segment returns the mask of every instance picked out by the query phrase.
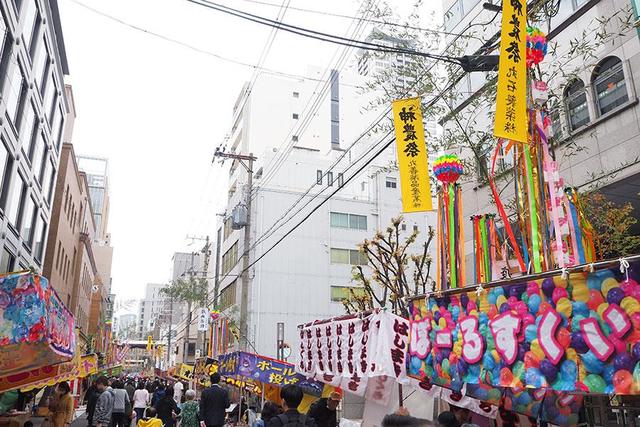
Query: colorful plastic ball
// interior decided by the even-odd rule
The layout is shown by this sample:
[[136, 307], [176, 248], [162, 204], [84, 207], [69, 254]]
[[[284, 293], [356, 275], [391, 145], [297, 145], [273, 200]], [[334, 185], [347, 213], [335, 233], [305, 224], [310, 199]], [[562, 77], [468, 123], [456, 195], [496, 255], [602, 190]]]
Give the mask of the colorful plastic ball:
[[622, 340], [612, 334], [608, 336], [608, 340], [612, 343], [617, 353], [625, 353], [626, 355], [627, 349], [627, 344]]
[[613, 359], [614, 367], [619, 371], [621, 370], [632, 371], [634, 367], [634, 362], [630, 355], [626, 353], [619, 353], [615, 355]]
[[571, 335], [571, 347], [578, 353], [583, 354], [589, 351], [589, 348], [585, 341], [581, 332], [572, 332]]
[[581, 355], [581, 359], [584, 366], [588, 373], [597, 374], [603, 373], [604, 363], [597, 358], [593, 352], [589, 350], [589, 351]]
[[588, 374], [583, 381], [591, 393], [604, 393], [606, 388], [606, 384], [604, 380], [601, 376], [594, 374]]
[[538, 339], [535, 339], [531, 341], [531, 347], [530, 351], [534, 353], [534, 354], [538, 360], [541, 360], [545, 358], [545, 355], [541, 347], [540, 347]]
[[626, 297], [621, 300], [620, 305], [623, 310], [627, 313], [627, 315], [631, 316], [632, 314], [640, 312], [640, 304], [636, 298], [632, 297]]
[[560, 374], [563, 380], [569, 383], [572, 383], [576, 381], [578, 371], [577, 370], [577, 366], [575, 362], [569, 360], [565, 360], [561, 365], [560, 370]]
[[540, 361], [539, 370], [545, 377], [549, 383], [552, 383], [556, 378], [558, 374], [558, 371], [556, 367], [552, 362], [547, 359], [543, 359], [545, 360]]
[[541, 298], [538, 294], [534, 294], [530, 296], [528, 303], [529, 310], [531, 314], [537, 314], [541, 303]]
[[607, 295], [610, 290], [615, 288], [619, 288], [620, 286], [619, 282], [614, 278], [610, 277], [611, 278], [607, 278], [602, 281], [601, 290], [600, 288], [602, 295]]
[[540, 388], [546, 385], [543, 380], [544, 377], [538, 368], [527, 368], [525, 375], [525, 381], [528, 386], [536, 388]]
[[615, 374], [616, 370], [616, 368], [611, 364], [607, 364], [603, 370], [602, 376], [607, 383], [612, 383], [614, 374]]
[[609, 290], [607, 294], [607, 302], [610, 304], [615, 304], [619, 305], [623, 298], [626, 296], [624, 291], [621, 288], [617, 287]]
[[633, 379], [632, 375], [629, 371], [625, 370], [618, 370], [613, 376], [612, 384], [616, 393], [621, 394], [629, 394], [633, 383]]
[[577, 301], [573, 301], [572, 304], [572, 311], [574, 315], [579, 315], [588, 316], [589, 312], [589, 308], [587, 306], [585, 302]]
[[[567, 319], [572, 316], [571, 315], [572, 313], [573, 307], [571, 303], [568, 298], [564, 297], [560, 297], [556, 302], [556, 311], [562, 314]], [[554, 291], [554, 295], [555, 297], [555, 293]]]
[[595, 290], [591, 289], [589, 293], [589, 300], [587, 303], [588, 308], [591, 310], [596, 310], [598, 306], [602, 304], [604, 301], [602, 294], [599, 290]]
[[560, 299], [566, 299], [568, 296], [567, 290], [563, 288], [555, 288], [552, 294], [552, 299], [555, 304], [557, 304]]
[[552, 298], [553, 293], [556, 288], [556, 286], [552, 278], [545, 278], [542, 282], [542, 290], [544, 294], [547, 298]]
[[564, 348], [568, 348], [571, 342], [571, 335], [567, 329], [563, 327], [564, 328], [559, 328], [556, 335], [556, 338], [559, 344]]
[[539, 368], [540, 361], [533, 352], [529, 351], [525, 353], [524, 358], [525, 366], [527, 369], [530, 368]]

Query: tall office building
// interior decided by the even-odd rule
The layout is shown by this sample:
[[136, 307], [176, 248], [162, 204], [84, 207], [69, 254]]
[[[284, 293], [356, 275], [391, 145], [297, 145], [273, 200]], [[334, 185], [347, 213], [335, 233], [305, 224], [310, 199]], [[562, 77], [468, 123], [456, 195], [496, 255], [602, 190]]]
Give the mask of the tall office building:
[[56, 176], [59, 165], [63, 126], [66, 120], [70, 102], [64, 90], [64, 76], [69, 73], [57, 4], [56, 0], [28, 0], [22, 1], [0, 0], [0, 41], [0, 127], [2, 134], [0, 146], [0, 273], [32, 267], [42, 272], [47, 233], [51, 216], [51, 207]]
[[145, 296], [140, 302], [138, 320], [138, 332], [141, 338], [145, 338], [149, 334], [154, 335], [154, 339], [159, 339], [158, 334], [158, 320], [161, 320], [161, 316], [165, 316], [165, 304], [167, 297], [160, 290], [166, 286], [166, 284], [150, 283], [146, 285]]

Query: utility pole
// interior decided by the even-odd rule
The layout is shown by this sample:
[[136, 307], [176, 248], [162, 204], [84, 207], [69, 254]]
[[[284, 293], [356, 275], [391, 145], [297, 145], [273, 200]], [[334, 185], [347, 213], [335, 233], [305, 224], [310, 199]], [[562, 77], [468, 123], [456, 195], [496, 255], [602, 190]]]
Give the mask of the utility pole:
[[[203, 294], [203, 299], [201, 303], [201, 307], [207, 308], [207, 304], [209, 295], [208, 280], [208, 270], [210, 259], [211, 252], [210, 247], [210, 239], [208, 234], [205, 239], [205, 244], [201, 251], [204, 255], [203, 266], [203, 270], [201, 271], [203, 283], [205, 287], [205, 291]], [[201, 349], [201, 356], [206, 355], [206, 339], [205, 335], [206, 331], [198, 331], [198, 341], [197, 348]]]
[[169, 313], [170, 311], [169, 318], [168, 340], [167, 347], [167, 369], [170, 365], [170, 361], [171, 347], [172, 331], [173, 309], [173, 296], [170, 296], [169, 301]]
[[250, 253], [249, 249], [251, 241], [251, 195], [253, 175], [253, 163], [256, 159], [251, 152], [247, 155], [228, 153], [218, 147], [214, 154], [214, 158], [229, 159], [238, 160], [247, 172], [247, 185], [245, 206], [247, 210], [246, 217], [246, 223], [244, 226], [244, 238], [243, 259], [242, 282], [240, 312], [240, 326], [239, 330], [240, 340], [240, 349], [246, 351], [248, 347], [248, 303], [250, 291], [249, 271], [249, 261]]

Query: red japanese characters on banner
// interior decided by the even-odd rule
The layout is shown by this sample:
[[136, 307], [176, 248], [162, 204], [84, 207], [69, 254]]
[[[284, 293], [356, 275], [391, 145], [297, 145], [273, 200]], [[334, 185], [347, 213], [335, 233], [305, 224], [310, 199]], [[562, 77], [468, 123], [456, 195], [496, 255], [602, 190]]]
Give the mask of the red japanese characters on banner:
[[386, 376], [395, 381], [406, 382], [406, 356], [409, 345], [409, 321], [384, 311], [376, 311], [365, 315], [349, 317], [327, 321], [321, 321], [301, 326], [299, 330], [298, 361], [296, 368], [300, 373], [331, 385], [341, 387], [356, 395], [363, 396], [370, 377]]

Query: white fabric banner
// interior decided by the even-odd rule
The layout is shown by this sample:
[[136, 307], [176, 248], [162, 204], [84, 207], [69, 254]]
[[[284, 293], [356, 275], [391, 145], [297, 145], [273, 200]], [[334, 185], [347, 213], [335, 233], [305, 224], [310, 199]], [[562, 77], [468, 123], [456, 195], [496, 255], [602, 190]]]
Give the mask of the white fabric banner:
[[382, 311], [377, 311], [364, 316], [326, 322], [318, 322], [299, 329], [298, 362], [295, 369], [300, 373], [334, 386], [339, 386], [352, 393], [362, 396], [365, 390], [368, 377], [388, 376], [396, 382], [407, 383], [406, 368], [406, 360], [409, 336], [409, 322], [401, 317]]

